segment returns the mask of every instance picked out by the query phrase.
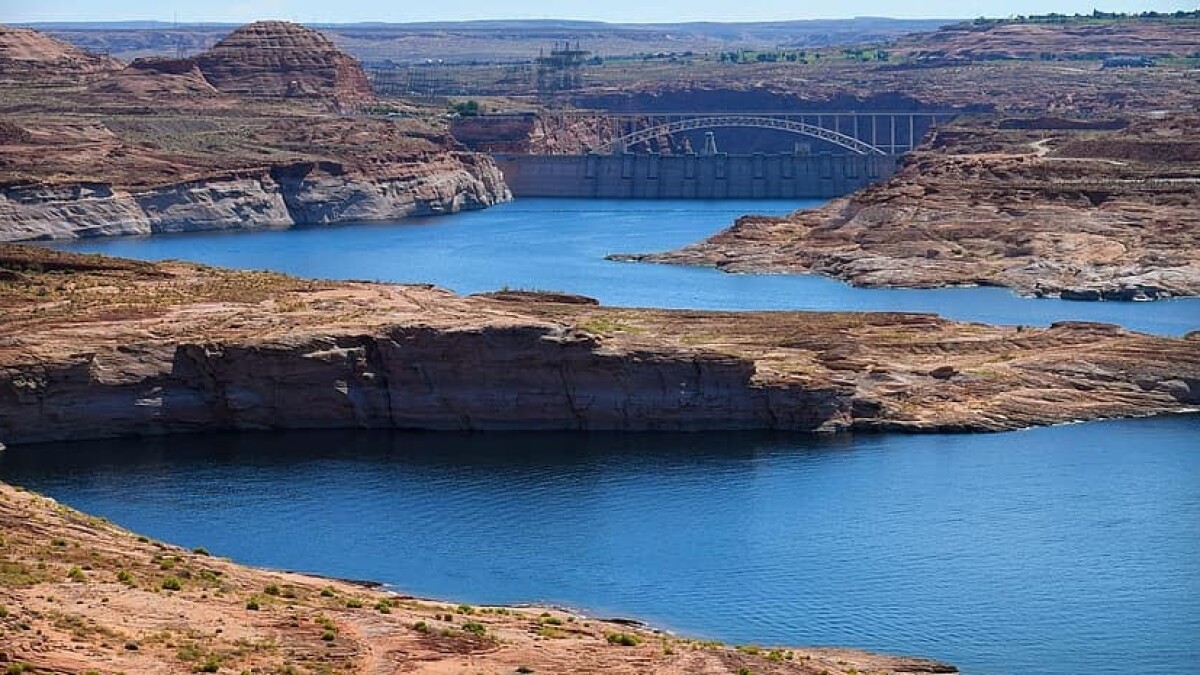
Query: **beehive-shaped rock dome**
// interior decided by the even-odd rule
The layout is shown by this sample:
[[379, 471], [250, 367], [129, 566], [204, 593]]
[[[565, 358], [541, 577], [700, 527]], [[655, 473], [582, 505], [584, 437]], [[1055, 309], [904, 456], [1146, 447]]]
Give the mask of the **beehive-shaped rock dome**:
[[278, 21], [261, 21], [239, 28], [197, 58], [198, 65], [205, 78], [217, 89], [229, 93], [257, 96], [306, 96], [335, 98], [341, 101], [367, 100], [373, 97], [366, 75], [357, 60], [341, 51], [322, 33], [294, 23]]

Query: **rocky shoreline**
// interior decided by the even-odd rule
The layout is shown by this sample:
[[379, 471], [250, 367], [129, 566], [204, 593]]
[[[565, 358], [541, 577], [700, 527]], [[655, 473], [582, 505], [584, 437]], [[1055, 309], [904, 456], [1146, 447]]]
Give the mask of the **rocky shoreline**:
[[612, 255], [611, 259], [708, 266], [731, 272], [823, 274], [865, 287], [1003, 286], [1028, 296], [1057, 296], [1064, 299], [1136, 301], [1200, 295], [1200, 148], [1193, 135], [1200, 119], [1184, 115], [1091, 123], [1053, 119], [1006, 119], [960, 123], [938, 131], [907, 159], [893, 178], [810, 211], [800, 211], [783, 218], [744, 216], [728, 229], [698, 243], [664, 253]]
[[144, 188], [124, 188], [105, 183], [32, 184], [0, 186], [0, 241], [23, 241], [219, 230], [232, 230], [394, 219], [416, 216], [449, 214], [491, 206], [512, 199], [500, 171], [488, 156], [449, 151], [409, 173], [370, 176], [347, 173], [341, 165], [326, 162], [286, 165]]
[[133, 435], [248, 429], [395, 428], [442, 430], [661, 430], [770, 429], [800, 431], [995, 431], [1072, 421], [1181, 412], [1200, 405], [1200, 333], [1182, 339], [1136, 334], [1112, 325], [1066, 322], [1048, 328], [1000, 327], [950, 321], [928, 314], [828, 312], [705, 312], [608, 308], [575, 296], [511, 293], [464, 297], [434, 287], [306, 280], [263, 272], [242, 272], [174, 262], [155, 264], [5, 244], [0, 247], [0, 306], [7, 319], [0, 328], [0, 442], [11, 444]]
[[128, 65], [87, 54], [38, 32], [0, 26], [0, 195], [0, 242], [288, 226], [391, 219], [483, 208], [512, 199], [501, 173], [489, 156], [467, 151], [447, 133], [438, 111], [376, 101], [362, 67], [318, 31], [283, 22], [259, 22], [239, 29], [197, 57], [186, 59], [138, 59]]
[[864, 675], [959, 672], [952, 666], [925, 659], [888, 656], [837, 648], [747, 648], [676, 636], [625, 621], [596, 619], [550, 607], [479, 607], [414, 598], [347, 581], [245, 567], [198, 548], [190, 550], [151, 540], [27, 491], [0, 482], [0, 661], [11, 672], [51, 673], [336, 672], [375, 673], [515, 672], [696, 673], [761, 673], [765, 675], [814, 675], [853, 668]]

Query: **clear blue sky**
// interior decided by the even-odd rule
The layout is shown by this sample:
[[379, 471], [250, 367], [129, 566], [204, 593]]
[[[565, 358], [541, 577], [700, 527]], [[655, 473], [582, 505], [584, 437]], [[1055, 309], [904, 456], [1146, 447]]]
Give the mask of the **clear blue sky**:
[[510, 18], [551, 18], [597, 20], [613, 22], [742, 21], [879, 16], [926, 18], [950, 18], [1055, 12], [1086, 13], [1097, 7], [1106, 11], [1171, 11], [1197, 8], [1197, 1], [1131, 0], [977, 0], [965, 3], [954, 0], [856, 0], [849, 2], [804, 2], [797, 0], [444, 0], [440, 1], [405, 0], [0, 0], [0, 23], [43, 21], [94, 21], [133, 20], [246, 22], [257, 19], [285, 19], [308, 23], [334, 23], [364, 21], [387, 21], [394, 22]]

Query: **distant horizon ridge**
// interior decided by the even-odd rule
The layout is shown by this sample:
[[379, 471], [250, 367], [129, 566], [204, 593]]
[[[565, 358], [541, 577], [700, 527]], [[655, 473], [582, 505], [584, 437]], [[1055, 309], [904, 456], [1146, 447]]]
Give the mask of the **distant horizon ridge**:
[[421, 21], [352, 21], [346, 22], [302, 21], [289, 18], [267, 17], [246, 21], [172, 21], [152, 19], [119, 19], [99, 21], [63, 21], [59, 20], [6, 22], [0, 24], [16, 27], [97, 27], [138, 29], [184, 27], [221, 27], [240, 26], [262, 21], [285, 21], [309, 26], [352, 27], [419, 27], [456, 25], [463, 26], [499, 26], [519, 24], [537, 24], [564, 27], [635, 27], [696, 26], [760, 26], [835, 23], [866, 21], [906, 23], [918, 23], [966, 21], [977, 17], [930, 17], [920, 18], [861, 15], [851, 17], [733, 21], [711, 20], [694, 20], [671, 22], [608, 21], [598, 20], [542, 18], [532, 19], [505, 18]]

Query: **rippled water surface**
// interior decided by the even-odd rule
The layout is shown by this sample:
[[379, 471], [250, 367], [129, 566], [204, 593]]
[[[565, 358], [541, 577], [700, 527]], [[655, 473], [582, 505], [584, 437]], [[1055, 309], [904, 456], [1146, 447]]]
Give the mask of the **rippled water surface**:
[[995, 435], [807, 437], [742, 434], [638, 435], [501, 434], [483, 435], [327, 432], [221, 436], [14, 448], [0, 455], [0, 476], [145, 533], [254, 564], [385, 581], [406, 592], [474, 603], [551, 602], [609, 615], [635, 616], [681, 632], [741, 643], [836, 644], [941, 657], [976, 675], [1194, 673], [1200, 654], [1200, 416], [1077, 425]]
[[[742, 434], [650, 435], [461, 435], [332, 432], [136, 440], [18, 448], [0, 454], [0, 476], [148, 534], [255, 564], [385, 581], [406, 592], [476, 603], [551, 602], [606, 615], [634, 616], [681, 632], [740, 643], [835, 644], [944, 658], [974, 675], [1056, 675], [1195, 672], [1200, 661], [1200, 415], [1089, 424], [994, 435], [807, 437]], [[745, 212], [784, 213], [816, 202], [654, 202], [523, 200], [486, 211], [402, 222], [245, 233], [214, 233], [86, 241], [62, 247], [149, 259], [180, 258], [243, 268], [268, 268], [309, 276], [436, 283], [466, 293], [508, 287], [562, 290], [594, 296], [609, 304], [722, 309], [836, 309], [921, 311], [995, 323], [1044, 325], [1064, 319], [1107, 321], [1158, 333], [1179, 334], [1200, 328], [1200, 302], [1088, 303], [1022, 299], [1003, 289], [863, 290], [818, 277], [723, 274], [714, 270], [608, 262], [604, 254], [668, 250], [714, 233]]]
[[858, 289], [823, 277], [787, 275], [732, 275], [709, 269], [605, 261], [609, 253], [662, 251], [695, 242], [730, 225], [738, 216], [748, 213], [785, 214], [798, 208], [818, 206], [820, 201], [657, 201], [528, 199], [477, 212], [396, 222], [253, 232], [209, 233], [87, 240], [61, 247], [145, 259], [179, 258], [232, 267], [272, 269], [305, 276], [435, 283], [467, 294], [505, 287], [559, 290], [589, 295], [611, 305], [745, 310], [754, 309], [882, 310], [934, 312], [953, 318], [1004, 324], [1044, 325], [1066, 319], [1104, 321], [1155, 333], [1180, 334], [1200, 328], [1200, 299], [1144, 303], [1096, 303], [1022, 299], [1004, 288], [920, 290]]

